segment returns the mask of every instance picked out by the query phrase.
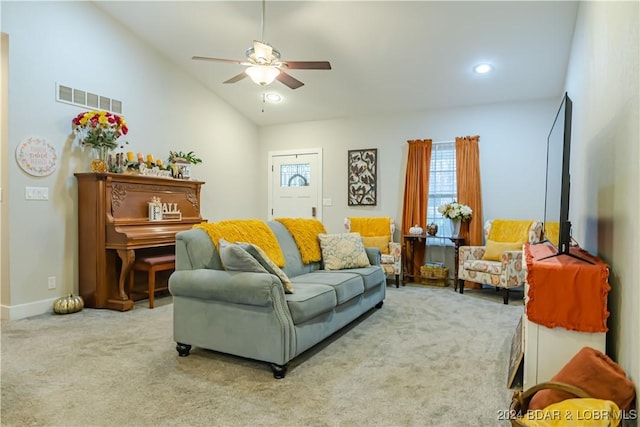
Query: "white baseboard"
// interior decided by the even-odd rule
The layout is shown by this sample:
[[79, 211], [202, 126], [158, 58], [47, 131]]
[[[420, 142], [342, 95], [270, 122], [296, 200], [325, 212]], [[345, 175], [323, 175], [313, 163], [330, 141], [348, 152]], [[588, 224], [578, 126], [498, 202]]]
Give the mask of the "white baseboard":
[[3, 320], [17, 320], [25, 318], [53, 312], [53, 304], [57, 297], [50, 299], [27, 303], [28, 304], [21, 304], [10, 306], [0, 305], [0, 318]]

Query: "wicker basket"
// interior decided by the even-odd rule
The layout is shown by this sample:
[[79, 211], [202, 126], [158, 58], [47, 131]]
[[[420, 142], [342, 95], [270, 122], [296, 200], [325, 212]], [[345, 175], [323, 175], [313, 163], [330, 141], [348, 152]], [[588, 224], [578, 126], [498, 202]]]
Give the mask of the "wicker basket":
[[448, 272], [448, 268], [444, 267], [432, 266], [421, 266], [421, 283], [434, 286], [438, 286], [445, 287], [449, 285], [448, 280], [449, 276]]
[[526, 425], [521, 421], [528, 409], [529, 403], [534, 394], [540, 390], [549, 389], [558, 390], [566, 392], [580, 398], [589, 398], [591, 396], [583, 390], [575, 386], [569, 384], [549, 381], [538, 384], [525, 391], [518, 390], [514, 392], [509, 410], [509, 417], [512, 427], [522, 427]]

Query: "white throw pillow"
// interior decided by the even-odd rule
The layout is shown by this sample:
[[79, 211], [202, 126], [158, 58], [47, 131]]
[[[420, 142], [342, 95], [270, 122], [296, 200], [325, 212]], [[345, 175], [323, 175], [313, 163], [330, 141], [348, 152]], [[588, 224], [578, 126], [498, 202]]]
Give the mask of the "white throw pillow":
[[370, 266], [369, 260], [365, 251], [362, 239], [359, 233], [322, 234], [318, 234], [320, 243], [325, 270], [336, 270], [354, 268], [366, 267]]

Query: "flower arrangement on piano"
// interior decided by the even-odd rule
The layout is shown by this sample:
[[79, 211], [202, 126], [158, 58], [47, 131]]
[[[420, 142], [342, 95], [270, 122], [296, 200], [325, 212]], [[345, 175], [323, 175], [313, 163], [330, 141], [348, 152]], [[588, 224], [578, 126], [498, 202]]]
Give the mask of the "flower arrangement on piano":
[[182, 163], [197, 164], [202, 163], [202, 160], [196, 156], [194, 152], [192, 151], [186, 153], [181, 151], [169, 151], [169, 156], [168, 163]]
[[470, 220], [472, 216], [472, 210], [469, 206], [453, 201], [453, 202], [439, 206], [437, 211], [445, 217], [453, 220], [466, 221]]
[[[118, 115], [107, 111], [88, 111], [77, 115], [72, 121], [73, 130], [79, 136], [81, 144], [90, 146], [93, 148], [104, 148], [108, 150], [113, 150], [119, 146], [117, 141], [120, 136], [128, 134], [128, 128], [124, 117]], [[124, 146], [120, 145], [121, 149]]]

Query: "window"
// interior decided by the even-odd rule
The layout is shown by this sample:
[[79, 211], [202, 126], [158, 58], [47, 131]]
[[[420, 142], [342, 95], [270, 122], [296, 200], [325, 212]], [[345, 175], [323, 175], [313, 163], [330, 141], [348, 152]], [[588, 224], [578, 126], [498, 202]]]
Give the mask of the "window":
[[280, 187], [294, 187], [309, 186], [310, 174], [310, 164], [283, 164], [280, 168]]
[[449, 142], [433, 143], [432, 148], [430, 171], [430, 179], [429, 196], [427, 212], [427, 224], [434, 223], [438, 225], [438, 235], [445, 236], [451, 236], [450, 221], [444, 218], [438, 211], [438, 207], [444, 204], [457, 200], [456, 167], [455, 142]]

